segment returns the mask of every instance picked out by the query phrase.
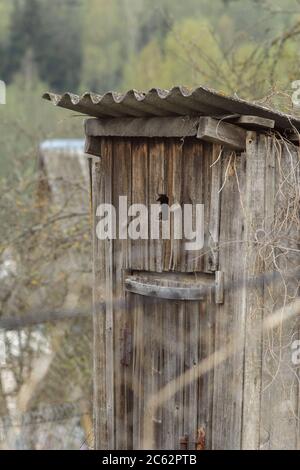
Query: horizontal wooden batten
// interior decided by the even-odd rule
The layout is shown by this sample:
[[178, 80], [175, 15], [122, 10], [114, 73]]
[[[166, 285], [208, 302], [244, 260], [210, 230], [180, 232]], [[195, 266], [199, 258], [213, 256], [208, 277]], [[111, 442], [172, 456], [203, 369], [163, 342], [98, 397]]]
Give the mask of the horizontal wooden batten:
[[210, 117], [201, 117], [199, 123], [197, 138], [214, 143], [219, 144], [237, 151], [243, 151], [246, 147], [246, 139], [247, 131], [235, 125], [227, 123], [221, 120], [214, 119]]
[[[241, 122], [236, 125], [210, 117], [161, 117], [139, 118], [129, 118], [122, 118], [101, 119], [93, 118], [85, 121], [86, 145], [86, 153], [94, 155], [99, 155], [99, 139], [106, 137], [121, 137], [128, 138], [132, 137], [159, 138], [178, 138], [183, 139], [187, 137], [196, 137], [202, 140], [218, 144], [234, 150], [241, 151], [245, 149], [246, 143], [246, 130], [238, 125], [247, 127], [244, 117], [240, 117]], [[250, 120], [248, 125], [251, 127]]]
[[199, 121], [200, 117], [192, 117], [186, 116], [184, 117], [160, 117], [138, 118], [130, 118], [126, 117], [122, 118], [100, 119], [94, 118], [86, 120], [85, 125], [85, 132], [87, 136], [92, 137], [171, 137], [189, 137], [197, 135]]
[[245, 128], [251, 130], [263, 130], [274, 129], [275, 127], [275, 121], [270, 119], [264, 118], [258, 116], [248, 115], [244, 115], [236, 118], [228, 119], [228, 120], [237, 125]]

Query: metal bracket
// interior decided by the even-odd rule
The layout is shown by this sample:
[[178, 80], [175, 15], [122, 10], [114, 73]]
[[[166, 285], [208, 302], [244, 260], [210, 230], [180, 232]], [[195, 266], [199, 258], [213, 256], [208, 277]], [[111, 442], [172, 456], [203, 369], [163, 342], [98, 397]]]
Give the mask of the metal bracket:
[[215, 276], [215, 300], [216, 304], [223, 304], [224, 302], [224, 273], [221, 271], [216, 271]]

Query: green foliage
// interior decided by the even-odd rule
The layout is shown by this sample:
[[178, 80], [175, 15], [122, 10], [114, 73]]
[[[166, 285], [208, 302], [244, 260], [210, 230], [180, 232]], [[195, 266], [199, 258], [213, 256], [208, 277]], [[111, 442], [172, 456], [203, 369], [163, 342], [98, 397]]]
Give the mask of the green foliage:
[[61, 2], [61, 0], [51, 0], [51, 2], [43, 0], [41, 9], [42, 13], [42, 21], [40, 31], [39, 43], [36, 44], [36, 63], [37, 63], [41, 80], [45, 81], [52, 89], [57, 91], [74, 90], [78, 89], [81, 79], [82, 55], [82, 37], [81, 6], [79, 1], [67, 2]]
[[38, 145], [42, 140], [52, 138], [82, 137], [82, 119], [80, 118], [71, 116], [69, 112], [63, 109], [58, 113], [56, 109], [40, 98], [47, 87], [45, 83], [38, 81], [26, 84], [22, 75], [18, 75], [15, 80], [7, 89], [7, 104], [4, 106], [0, 106], [0, 178], [7, 175], [18, 168], [21, 176], [25, 171], [32, 173], [36, 168]]
[[9, 25], [12, 7], [12, 2], [7, 2], [7, 0], [0, 0], [0, 40], [2, 44], [3, 40], [5, 42], [7, 36]]
[[[201, 83], [216, 87], [228, 92], [244, 90], [249, 97], [262, 93], [271, 81], [268, 77], [268, 73], [272, 75], [272, 79], [286, 82], [286, 67], [288, 67], [288, 77], [295, 76], [298, 56], [296, 49], [296, 38], [280, 49], [271, 46], [272, 41], [290, 27], [300, 14], [298, 0], [287, 0], [283, 6], [280, 0], [268, 1], [242, 0], [187, 0], [183, 3], [178, 0], [77, 0], [14, 0], [10, 2], [0, 0], [0, 74], [2, 79], [12, 83], [16, 74], [22, 74], [28, 77], [36, 76], [54, 91], [87, 91], [105, 92], [109, 90], [132, 87], [145, 89], [154, 86], [166, 87], [181, 83], [192, 86]], [[262, 74], [258, 86], [255, 82], [255, 67], [260, 62]], [[280, 63], [276, 64], [276, 71], [270, 69], [275, 53], [280, 54]]]
[[[231, 94], [236, 93], [242, 97], [256, 99], [266, 95], [271, 87], [290, 90], [291, 81], [299, 79], [299, 60], [298, 39], [300, 35], [300, 9], [298, 0], [275, 1], [237, 0], [187, 0], [183, 2], [176, 0], [79, 0], [0, 0], [0, 78], [8, 83], [7, 105], [0, 108], [0, 158], [2, 174], [6, 174], [6, 170], [18, 156], [24, 161], [26, 154], [32, 170], [32, 151], [43, 138], [60, 135], [64, 137], [82, 135], [81, 120], [61, 110], [59, 113], [41, 100], [41, 93], [47, 89], [60, 92], [69, 91], [75, 92], [93, 91], [101, 93], [111, 90], [144, 89], [155, 87], [167, 88], [180, 84], [191, 87], [203, 84]], [[287, 34], [295, 28], [296, 34]]]
[[1, 71], [4, 79], [9, 83], [13, 80], [16, 73], [25, 73], [30, 68], [36, 68], [39, 77], [55, 90], [61, 90], [65, 88], [78, 88], [81, 76], [82, 46], [81, 37], [80, 11], [73, 4], [72, 11], [68, 3], [57, 0], [53, 0], [49, 3], [45, 0], [20, 0], [14, 2], [14, 7], [12, 11], [7, 45], [2, 52], [3, 60]]
[[82, 89], [101, 92], [117, 87], [120, 83], [122, 75], [122, 62], [128, 43], [128, 37], [126, 37], [126, 24], [119, 14], [118, 2], [114, 0], [110, 2], [103, 0], [91, 0], [85, 3], [84, 9], [83, 40], [83, 46], [84, 52], [83, 59], [82, 82]]
[[145, 46], [138, 55], [134, 56], [125, 67], [124, 80], [124, 88], [138, 87], [143, 88], [151, 88], [157, 86], [169, 88], [175, 85], [181, 84], [191, 87], [201, 84], [215, 88], [227, 94], [237, 93], [242, 97], [250, 99], [258, 99], [268, 93], [270, 86], [276, 84], [283, 89], [288, 88], [291, 81], [296, 80], [299, 67], [299, 59], [296, 40], [284, 42], [275, 40], [267, 44], [251, 40], [247, 34], [239, 30], [232, 17], [224, 13], [212, 22], [207, 19], [195, 18], [189, 18], [176, 22], [163, 41], [153, 40]]

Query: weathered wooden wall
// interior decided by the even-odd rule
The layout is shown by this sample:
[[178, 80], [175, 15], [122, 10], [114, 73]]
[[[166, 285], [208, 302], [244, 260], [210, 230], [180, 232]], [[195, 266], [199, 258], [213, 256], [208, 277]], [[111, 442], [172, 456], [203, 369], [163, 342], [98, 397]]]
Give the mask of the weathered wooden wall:
[[[293, 319], [274, 330], [263, 329], [264, 317], [270, 314], [295, 292], [295, 285], [288, 277], [284, 286], [264, 278], [264, 272], [276, 270], [281, 265], [285, 272], [300, 260], [297, 252], [291, 260], [287, 250], [285, 258], [276, 247], [275, 222], [280, 199], [285, 207], [289, 197], [283, 189], [291, 184], [291, 158], [297, 160], [296, 152], [273, 138], [248, 132], [246, 153], [220, 152], [220, 147], [194, 138], [178, 139], [104, 138], [100, 140], [101, 158], [91, 162], [93, 204], [94, 262], [95, 448], [140, 448], [144, 446], [162, 449], [179, 449], [181, 436], [189, 435], [189, 447], [193, 450], [199, 428], [205, 428], [206, 448], [218, 449], [263, 448], [299, 448], [298, 421], [299, 387], [291, 361], [289, 346], [293, 334], [297, 332], [297, 325]], [[112, 202], [118, 208], [118, 195], [128, 195], [128, 203], [155, 204], [160, 194], [168, 195], [169, 203], [203, 203], [205, 207], [205, 248], [198, 252], [184, 252], [182, 241], [98, 240], [95, 233], [97, 223], [96, 208], [102, 202]], [[168, 279], [214, 279], [215, 271], [223, 271], [225, 278], [225, 302], [219, 306], [213, 300], [199, 301], [181, 301], [146, 298], [124, 291], [125, 274], [141, 272], [145, 275]], [[223, 360], [215, 356], [216, 366], [199, 377], [199, 365], [206, 359], [221, 350], [225, 351]], [[177, 389], [155, 408], [152, 400], [170, 382]], [[299, 164], [292, 175], [299, 184]], [[190, 381], [184, 382], [184, 373], [190, 370]], [[252, 282], [258, 276], [261, 282]], [[275, 300], [272, 290], [276, 290]]]

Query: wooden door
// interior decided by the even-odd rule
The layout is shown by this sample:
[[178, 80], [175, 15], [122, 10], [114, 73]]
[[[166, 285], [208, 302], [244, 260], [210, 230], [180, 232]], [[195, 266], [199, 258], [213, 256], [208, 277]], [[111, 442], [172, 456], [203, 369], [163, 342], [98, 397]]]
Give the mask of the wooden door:
[[[133, 395], [132, 400], [132, 424], [133, 448], [179, 449], [181, 441], [187, 436], [187, 448], [195, 450], [198, 430], [203, 429], [208, 443], [209, 439], [213, 391], [212, 372], [203, 377], [199, 377], [199, 363], [213, 352], [214, 315], [211, 300], [211, 288], [213, 279], [209, 279], [210, 276], [174, 274], [159, 275], [151, 273], [140, 275], [134, 277], [136, 284], [126, 287], [136, 292], [129, 292], [130, 314], [132, 318], [132, 329], [133, 333], [132, 382]], [[208, 287], [206, 291], [200, 289], [200, 295], [205, 295], [206, 300], [184, 299], [184, 291], [196, 293], [199, 285]], [[148, 296], [143, 294], [145, 286], [152, 286], [153, 294]], [[158, 297], [161, 295], [171, 297], [168, 299]], [[153, 289], [154, 285], [158, 286], [158, 292]], [[177, 296], [182, 298], [177, 301]]]
[[[95, 309], [101, 313], [95, 323], [96, 338], [104, 343], [97, 345], [96, 374], [102, 374], [103, 382], [97, 383], [96, 429], [99, 433], [96, 439], [100, 447], [122, 449], [135, 448], [178, 449], [183, 438], [187, 435], [189, 449], [195, 449], [198, 430], [204, 428], [208, 448], [211, 440], [212, 386], [212, 371], [200, 378], [198, 366], [201, 360], [213, 352], [216, 273], [218, 269], [218, 254], [214, 249], [218, 239], [219, 210], [218, 197], [221, 181], [218, 159], [219, 148], [193, 139], [182, 140], [178, 139], [114, 139], [102, 139], [101, 159], [94, 164], [93, 187], [93, 213], [99, 203], [113, 203], [118, 212], [119, 196], [127, 196], [128, 204], [144, 204], [149, 208], [163, 197], [170, 204], [204, 204], [204, 221], [205, 243], [203, 248], [197, 251], [185, 251], [185, 240], [176, 240], [171, 236], [169, 240], [132, 240], [128, 239], [94, 240], [95, 280]], [[137, 285], [167, 287], [174, 293], [166, 298], [157, 293], [146, 295], [131, 288], [134, 279]], [[192, 298], [186, 296], [192, 289]]]

